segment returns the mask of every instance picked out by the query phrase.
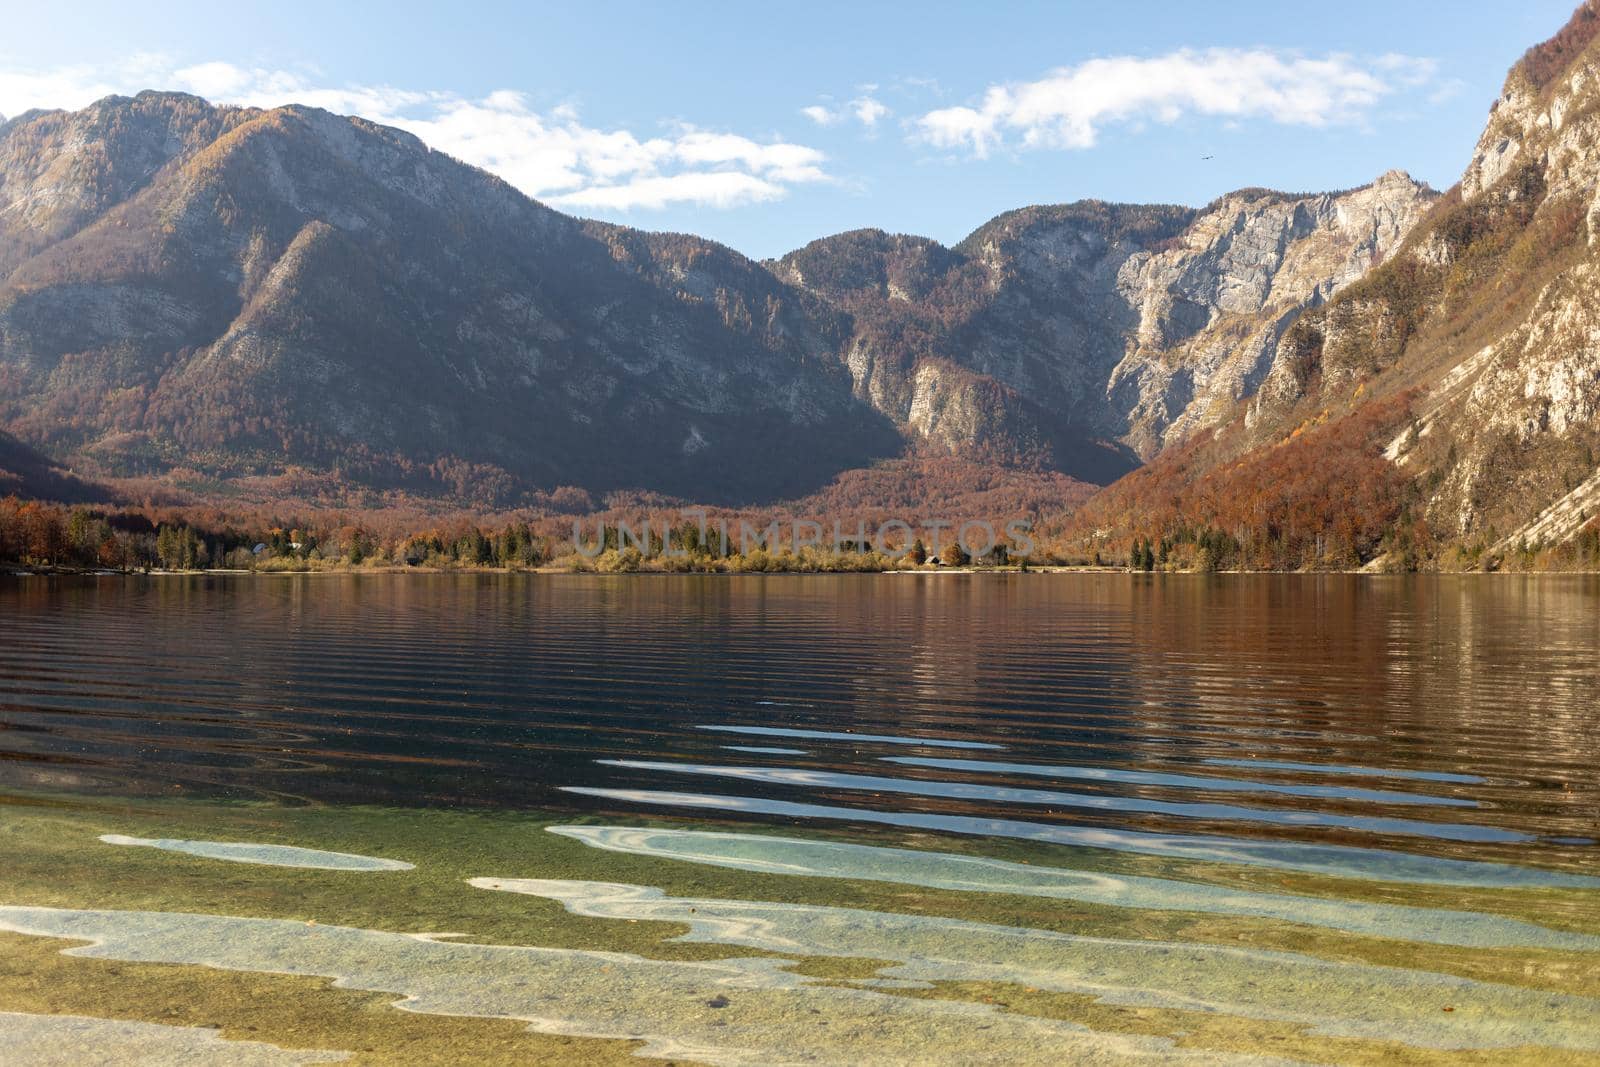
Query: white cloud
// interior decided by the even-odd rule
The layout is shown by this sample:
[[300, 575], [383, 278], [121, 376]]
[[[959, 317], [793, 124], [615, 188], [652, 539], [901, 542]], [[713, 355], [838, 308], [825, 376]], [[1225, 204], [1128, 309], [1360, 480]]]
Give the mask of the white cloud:
[[823, 126], [835, 125], [843, 116], [839, 113], [821, 105], [811, 105], [801, 109], [801, 114], [817, 124]]
[[869, 128], [874, 127], [879, 120], [890, 114], [890, 109], [879, 101], [870, 96], [864, 96], [852, 101], [851, 107], [858, 122]]
[[1390, 54], [1366, 61], [1340, 54], [1314, 58], [1259, 49], [1185, 50], [1157, 57], [1107, 57], [1061, 68], [1036, 81], [990, 86], [976, 105], [932, 109], [912, 121], [913, 137], [940, 148], [963, 149], [981, 157], [1000, 146], [1015, 143], [1027, 147], [1088, 148], [1095, 144], [1102, 129], [1114, 123], [1173, 122], [1191, 114], [1237, 119], [1260, 118], [1286, 125], [1324, 126], [1362, 121], [1382, 98], [1432, 82], [1438, 72], [1433, 60]]
[[740, 206], [751, 203], [781, 199], [788, 192], [782, 184], [750, 174], [734, 171], [699, 171], [636, 178], [617, 185], [592, 185], [551, 199], [551, 203], [561, 207], [622, 210], [637, 208], [658, 209], [673, 203], [688, 201], [721, 208]]
[[253, 79], [250, 72], [228, 63], [214, 61], [179, 69], [173, 75], [191, 91], [206, 98], [223, 99], [250, 91]]
[[61, 107], [77, 108], [109, 93], [117, 91], [117, 86], [100, 79], [100, 72], [91, 67], [69, 67], [37, 74], [23, 73], [12, 70], [0, 70], [0, 113], [13, 117], [28, 110]]
[[645, 138], [625, 129], [603, 129], [585, 125], [571, 104], [540, 111], [520, 93], [504, 89], [476, 99], [445, 91], [420, 91], [388, 86], [331, 87], [296, 72], [243, 67], [219, 61], [180, 66], [154, 56], [135, 56], [116, 68], [71, 67], [39, 72], [0, 71], [0, 114], [12, 116], [35, 107], [77, 109], [113, 93], [131, 94], [147, 88], [184, 90], [217, 102], [268, 108], [296, 102], [409, 130], [432, 147], [497, 174], [527, 194], [564, 206], [615, 211], [658, 209], [677, 204], [725, 207], [783, 198], [794, 185], [830, 181], [822, 151], [782, 140], [760, 140], [680, 123]]
[[867, 94], [852, 99], [845, 107], [831, 108], [821, 104], [811, 105], [800, 109], [801, 114], [820, 126], [833, 126], [852, 118], [870, 131], [878, 121], [891, 113], [889, 108], [869, 94], [877, 86], [861, 86]]

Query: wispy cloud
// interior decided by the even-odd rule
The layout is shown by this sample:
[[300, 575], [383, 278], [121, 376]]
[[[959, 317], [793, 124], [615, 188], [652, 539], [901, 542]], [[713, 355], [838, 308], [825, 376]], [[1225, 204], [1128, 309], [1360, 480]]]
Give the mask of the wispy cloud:
[[890, 114], [890, 108], [870, 96], [865, 96], [852, 101], [851, 108], [856, 120], [866, 127], [874, 127], [878, 121]]
[[800, 113], [821, 127], [834, 125], [843, 120], [844, 116], [843, 112], [832, 110], [825, 106], [819, 104], [804, 107], [800, 109]]
[[868, 92], [839, 107], [830, 107], [823, 104], [810, 105], [800, 109], [800, 113], [819, 126], [834, 126], [851, 119], [869, 131], [873, 130], [879, 121], [892, 113], [890, 108]]
[[1262, 49], [1182, 50], [1156, 57], [1106, 57], [1058, 69], [1035, 81], [990, 86], [976, 104], [930, 110], [910, 121], [913, 138], [940, 148], [962, 150], [981, 157], [1002, 146], [1080, 148], [1093, 147], [1105, 127], [1118, 123], [1175, 122], [1188, 115], [1264, 120], [1287, 125], [1322, 126], [1363, 122], [1384, 97], [1433, 82], [1438, 71], [1433, 60], [1392, 54], [1363, 59], [1337, 53], [1318, 58]]
[[777, 139], [762, 140], [678, 122], [666, 124], [654, 136], [586, 125], [572, 106], [538, 109], [522, 94], [505, 89], [477, 99], [446, 91], [380, 86], [329, 86], [297, 72], [244, 67], [219, 61], [178, 66], [157, 56], [136, 56], [114, 68], [71, 67], [32, 72], [0, 71], [0, 114], [13, 115], [34, 108], [80, 108], [106, 95], [155, 88], [191, 92], [216, 102], [268, 108], [296, 102], [409, 130], [433, 147], [497, 174], [528, 194], [565, 207], [612, 211], [651, 210], [682, 204], [724, 208], [783, 198], [795, 185], [830, 181], [821, 150]]
[[778, 182], [740, 171], [692, 171], [673, 174], [638, 177], [618, 184], [594, 185], [554, 198], [554, 204], [575, 208], [628, 210], [636, 208], [657, 209], [681, 202], [691, 202], [716, 207], [730, 207], [751, 203], [781, 199], [786, 193], [786, 187]]

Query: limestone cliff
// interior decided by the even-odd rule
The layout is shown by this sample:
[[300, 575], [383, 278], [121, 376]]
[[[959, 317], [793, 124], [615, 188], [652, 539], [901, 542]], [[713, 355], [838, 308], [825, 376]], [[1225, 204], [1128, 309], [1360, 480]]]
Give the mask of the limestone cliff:
[[[1173, 526], [1223, 525], [1225, 547], [1246, 565], [1349, 565], [1374, 552], [1390, 563], [1438, 551], [1465, 565], [1495, 565], [1528, 549], [1561, 546], [1586, 529], [1591, 542], [1600, 510], [1600, 37], [1600, 2], [1588, 0], [1558, 35], [1529, 51], [1510, 73], [1460, 182], [1414, 220], [1370, 204], [1356, 229], [1401, 237], [1381, 260], [1358, 278], [1360, 253], [1340, 282], [1307, 300], [1308, 310], [1278, 320], [1250, 369], [1265, 372], [1253, 394], [1215, 419], [1218, 431], [1199, 448], [1173, 450], [1124, 485], [1114, 486], [1089, 509], [1104, 528], [1127, 529], [1153, 501], [1180, 501]], [[1270, 469], [1280, 486], [1245, 484]], [[1228, 500], [1251, 500], [1248, 509], [1224, 506]], [[1387, 175], [1374, 190], [1401, 180]]]
[[958, 450], [989, 434], [1041, 445], [1064, 437], [1107, 442], [1141, 459], [1231, 416], [1235, 402], [1252, 394], [1270, 368], [1277, 340], [1300, 312], [1325, 301], [1397, 245], [1437, 196], [1402, 173], [1390, 172], [1369, 186], [1343, 193], [1295, 196], [1256, 189], [1227, 195], [1203, 210], [1086, 203], [1024, 209], [994, 219], [951, 250], [924, 239], [861, 231], [815, 242], [773, 264], [776, 274], [792, 284], [811, 289], [851, 311], [856, 325], [844, 354], [860, 397], [924, 437]]
[[[1393, 262], [1324, 313], [1314, 402], [1326, 407], [1355, 385], [1372, 394], [1401, 387], [1416, 389], [1415, 418], [1391, 442], [1384, 454], [1421, 487], [1421, 507], [1436, 534], [1488, 544], [1491, 549], [1565, 541], [1600, 511], [1595, 453], [1600, 441], [1600, 98], [1600, 18], [1593, 3], [1583, 6], [1562, 34], [1535, 49], [1511, 71], [1457, 189], [1415, 232]], [[1268, 424], [1307, 391], [1280, 380], [1263, 389], [1253, 417]], [[1292, 360], [1286, 356], [1275, 373], [1284, 380]]]
[[[1527, 259], [1506, 266], [1527, 276], [1498, 287], [1526, 289], [1512, 317], [1468, 351], [1426, 393], [1424, 412], [1390, 450], [1395, 463], [1434, 482], [1427, 499], [1428, 516], [1435, 526], [1463, 536], [1487, 537], [1502, 552], [1520, 544], [1561, 544], [1600, 513], [1600, 476], [1595, 455], [1600, 442], [1600, 123], [1600, 47], [1595, 44], [1596, 5], [1585, 4], [1561, 39], [1542, 48], [1567, 54], [1558, 71], [1541, 76], [1539, 49], [1512, 71], [1461, 181], [1462, 204], [1467, 210], [1494, 211], [1524, 203], [1521, 240], [1530, 242]], [[1453, 270], [1463, 270], [1462, 258], [1445, 242], [1425, 248]]]
[[1303, 310], [1321, 305], [1397, 246], [1437, 196], [1400, 171], [1391, 171], [1367, 187], [1340, 194], [1294, 197], [1248, 191], [1225, 196], [1194, 220], [1174, 247], [1130, 259], [1118, 276], [1118, 290], [1138, 313], [1138, 325], [1109, 381], [1110, 400], [1137, 398], [1127, 415], [1127, 440], [1145, 457], [1232, 417], [1235, 402], [1252, 395], [1269, 372], [1282, 334]]

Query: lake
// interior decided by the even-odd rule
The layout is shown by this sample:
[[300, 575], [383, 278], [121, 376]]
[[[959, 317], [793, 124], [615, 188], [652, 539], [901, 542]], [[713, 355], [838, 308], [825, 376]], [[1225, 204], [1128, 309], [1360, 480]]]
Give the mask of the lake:
[[269, 1063], [394, 1060], [784, 1062], [1600, 1062], [1600, 578], [1088, 574], [756, 576], [401, 575], [0, 579], [0, 1048]]

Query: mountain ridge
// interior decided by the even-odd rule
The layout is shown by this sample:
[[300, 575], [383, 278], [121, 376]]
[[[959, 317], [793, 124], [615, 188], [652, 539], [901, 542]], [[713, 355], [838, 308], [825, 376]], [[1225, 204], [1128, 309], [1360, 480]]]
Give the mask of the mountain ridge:
[[1395, 170], [1353, 190], [1303, 194], [1247, 187], [1198, 207], [1080, 202], [1012, 209], [952, 244], [869, 228], [832, 234], [762, 263], [694, 235], [654, 233], [563, 215], [400, 131], [310, 108], [224, 109], [178, 93], [109, 98], [78, 112], [27, 112], [0, 127], [0, 430], [102, 482], [141, 477], [209, 500], [288, 481], [363, 500], [398, 491], [485, 507], [538, 506], [564, 485], [596, 499], [626, 491], [737, 506], [831, 493], [884, 462], [906, 464], [879, 482], [903, 487], [906, 470], [1003, 468], [1064, 478], [1063, 508], [1083, 484], [1108, 485], [1068, 525], [1079, 548], [1118, 553], [1140, 538], [1195, 546], [1205, 531], [1212, 564], [1345, 567], [1451, 548], [1474, 562], [1537, 541], [1569, 539], [1600, 511], [1594, 459], [1600, 371], [1586, 300], [1600, 272], [1590, 253], [1600, 229], [1600, 8], [1592, 1], [1512, 69], [1460, 183], [1441, 194]]
[[[1087, 202], [1016, 209], [981, 226], [954, 250], [924, 239], [898, 238], [893, 267], [898, 277], [926, 252], [918, 300], [806, 285], [798, 261], [835, 257], [842, 238], [827, 238], [765, 265], [692, 235], [656, 234], [562, 215], [399, 131], [296, 104], [268, 110], [214, 106], [185, 93], [108, 97], [78, 112], [29, 112], [7, 124], [0, 154], [0, 386], [0, 423], [30, 444], [109, 478], [186, 476], [196, 486], [307, 467], [360, 486], [472, 495], [496, 506], [567, 483], [602, 493], [626, 488], [734, 503], [802, 494], [880, 458], [926, 450], [1049, 470], [1101, 485], [1135, 467], [1152, 444], [1131, 434], [1104, 381], [1122, 354], [1099, 319], [1131, 326], [1135, 314], [1114, 275], [1130, 257], [1166, 254], [1203, 210]], [[1286, 195], [1261, 192], [1254, 199], [1278, 206]]]
[[[28, 214], [13, 191], [0, 244], [22, 251], [0, 284], [0, 370], [9, 374], [6, 422], [31, 443], [114, 464], [140, 457], [116, 436], [133, 434], [157, 454], [149, 464], [212, 465], [225, 476], [286, 464], [354, 467], [356, 481], [403, 481], [408, 467], [458, 461], [508, 485], [553, 486], [561, 476], [600, 490], [624, 487], [614, 455], [634, 456], [647, 488], [736, 494], [770, 486], [798, 491], [893, 448], [893, 435], [831, 384], [827, 314], [761, 278], [732, 294], [714, 283], [715, 270], [739, 270], [740, 256], [698, 239], [636, 238], [621, 228], [581, 223], [521, 196], [499, 179], [427, 149], [411, 135], [299, 106], [262, 111], [210, 108], [190, 98], [145, 94], [35, 121], [47, 125], [104, 118], [120, 131], [128, 114], [198, 111], [185, 128], [222, 131], [192, 152], [140, 157], [142, 185], [129, 189], [113, 152], [65, 162], [81, 179]], [[117, 412], [106, 400], [132, 392], [138, 410]], [[675, 269], [646, 275], [655, 256], [678, 257]], [[34, 127], [13, 125], [7, 148]]]

